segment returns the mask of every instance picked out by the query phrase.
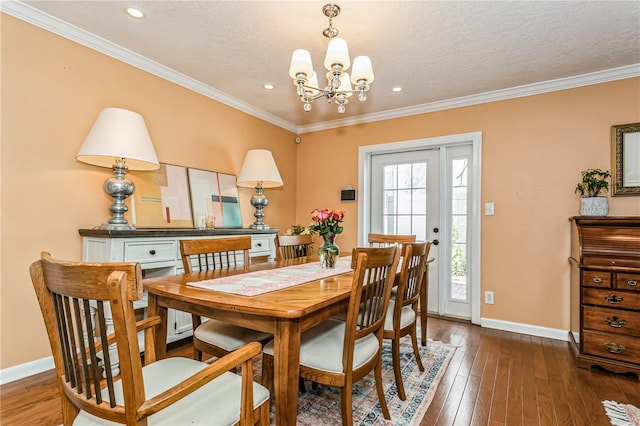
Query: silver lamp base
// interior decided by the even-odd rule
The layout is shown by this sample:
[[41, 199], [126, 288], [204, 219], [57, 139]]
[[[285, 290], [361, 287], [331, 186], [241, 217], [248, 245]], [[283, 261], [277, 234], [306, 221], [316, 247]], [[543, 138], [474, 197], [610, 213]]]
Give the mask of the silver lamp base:
[[257, 220], [247, 228], [251, 229], [256, 229], [261, 230], [270, 229], [269, 225], [263, 222], [264, 215], [263, 210], [268, 204], [268, 200], [263, 191], [262, 183], [260, 181], [256, 187], [256, 194], [252, 196], [250, 201], [251, 205], [255, 207], [256, 211], [255, 210], [254, 216]]
[[113, 203], [109, 209], [113, 215], [107, 224], [100, 225], [97, 229], [116, 230], [136, 230], [135, 225], [129, 224], [124, 214], [129, 210], [125, 203], [126, 198], [133, 194], [135, 186], [131, 181], [126, 178], [127, 167], [123, 161], [119, 161], [113, 166], [114, 176], [109, 178], [104, 182], [103, 187], [104, 192], [113, 198]]

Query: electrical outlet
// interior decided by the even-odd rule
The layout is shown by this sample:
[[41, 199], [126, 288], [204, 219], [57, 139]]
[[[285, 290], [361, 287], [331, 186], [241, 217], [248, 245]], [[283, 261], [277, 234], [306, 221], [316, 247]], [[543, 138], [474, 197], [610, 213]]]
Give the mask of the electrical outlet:
[[485, 304], [494, 304], [494, 292], [492, 291], [485, 291], [484, 296], [485, 294]]

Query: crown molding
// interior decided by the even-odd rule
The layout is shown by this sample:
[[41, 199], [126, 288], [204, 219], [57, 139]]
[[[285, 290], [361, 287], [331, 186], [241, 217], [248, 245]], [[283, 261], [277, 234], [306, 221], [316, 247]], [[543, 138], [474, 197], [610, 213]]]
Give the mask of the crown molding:
[[510, 99], [563, 90], [640, 76], [640, 64], [636, 64], [580, 75], [461, 97], [375, 113], [299, 126], [240, 100], [138, 54], [16, 0], [5, 0], [0, 3], [1, 11], [39, 27], [102, 53], [236, 109], [289, 131], [299, 134], [404, 117]]

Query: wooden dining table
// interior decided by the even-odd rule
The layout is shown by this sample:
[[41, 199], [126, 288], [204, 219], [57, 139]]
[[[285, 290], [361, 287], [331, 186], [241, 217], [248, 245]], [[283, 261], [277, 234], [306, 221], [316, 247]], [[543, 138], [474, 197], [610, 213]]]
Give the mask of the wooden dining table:
[[187, 283], [243, 274], [249, 272], [283, 267], [309, 262], [314, 259], [300, 258], [252, 264], [247, 267], [240, 267], [144, 279], [144, 288], [148, 293], [148, 316], [158, 315], [161, 320], [155, 331], [156, 356], [160, 359], [166, 357], [167, 309], [171, 308], [219, 320], [260, 331], [272, 333], [274, 337], [274, 392], [276, 425], [295, 425], [297, 414], [300, 338], [302, 332], [347, 309], [354, 273], [349, 272], [254, 296], [241, 296], [192, 286]]

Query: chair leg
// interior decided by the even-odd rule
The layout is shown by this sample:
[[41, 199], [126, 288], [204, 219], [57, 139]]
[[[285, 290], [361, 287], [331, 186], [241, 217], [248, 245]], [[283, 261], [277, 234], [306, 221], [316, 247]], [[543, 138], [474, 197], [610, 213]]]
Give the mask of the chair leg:
[[268, 389], [272, 396], [274, 395], [274, 385], [273, 381], [274, 369], [274, 357], [268, 354], [264, 353], [262, 355], [262, 385]]
[[398, 395], [401, 400], [406, 400], [406, 396], [402, 378], [400, 362], [400, 355], [399, 348], [400, 344], [398, 335], [392, 339], [392, 357], [394, 373]]
[[305, 394], [306, 392], [306, 388], [304, 380], [302, 377], [299, 377], [299, 391], [301, 394]]
[[417, 336], [416, 328], [414, 326], [414, 328], [411, 334], [410, 332], [411, 337], [414, 355], [415, 356], [417, 365], [418, 365], [419, 371], [424, 371], [424, 367], [421, 360], [421, 356], [418, 349]]
[[384, 395], [384, 392], [382, 378], [382, 368], [381, 357], [379, 357], [378, 362], [375, 367], [375, 374], [376, 386], [379, 400], [385, 420], [391, 420], [390, 414], [388, 409]]
[[261, 426], [269, 426], [270, 424], [270, 405], [269, 401], [264, 402], [259, 408], [259, 417], [258, 424]]
[[350, 426], [353, 424], [352, 415], [352, 384], [350, 380], [348, 380], [344, 387], [341, 388], [341, 402], [342, 424], [344, 426]]

